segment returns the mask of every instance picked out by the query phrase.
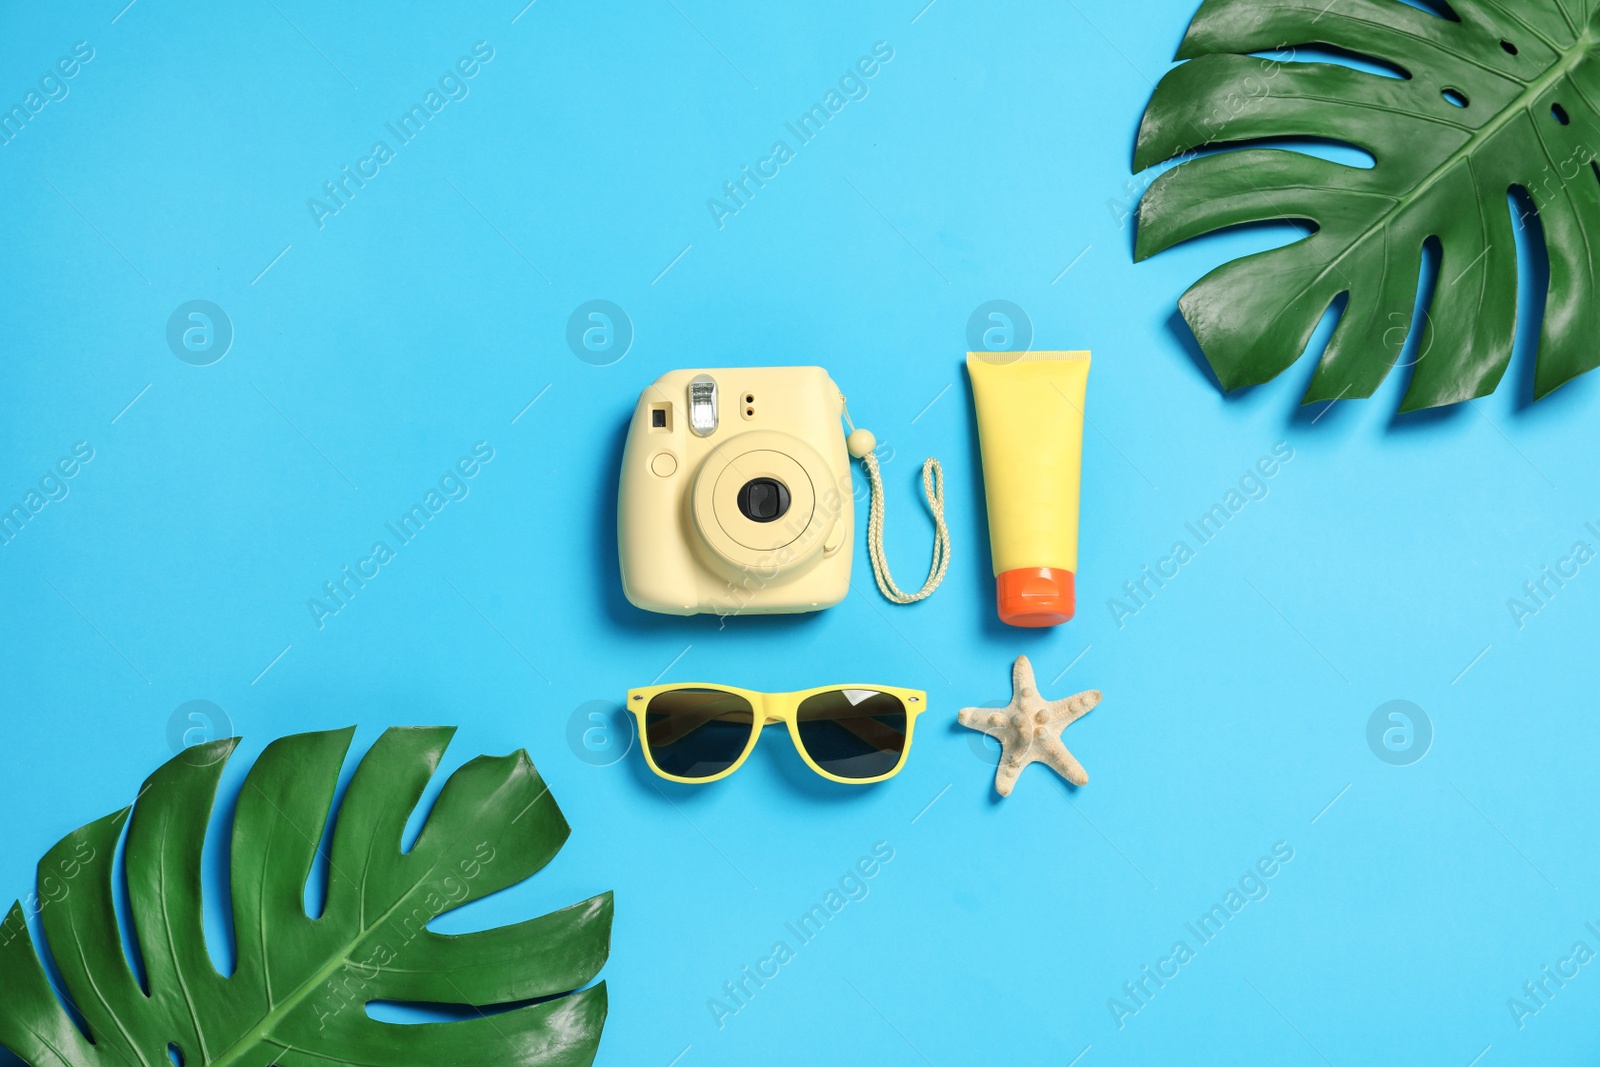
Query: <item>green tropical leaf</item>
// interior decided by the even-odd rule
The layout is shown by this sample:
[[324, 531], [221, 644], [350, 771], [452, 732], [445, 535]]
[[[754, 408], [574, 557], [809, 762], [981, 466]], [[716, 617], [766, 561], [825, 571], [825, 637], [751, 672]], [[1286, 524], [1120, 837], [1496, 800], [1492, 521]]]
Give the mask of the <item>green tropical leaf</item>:
[[[1548, 252], [1549, 285], [1534, 377], [1536, 398], [1600, 364], [1600, 296], [1596, 292], [1600, 237], [1600, 20], [1592, 0], [1436, 0], [1438, 14], [1395, 0], [1205, 0], [1187, 31], [1175, 67], [1158, 84], [1143, 120], [1135, 149], [1135, 171], [1208, 147], [1233, 147], [1181, 163], [1152, 183], [1141, 204], [1135, 258], [1142, 259], [1190, 238], [1226, 227], [1272, 220], [1299, 220], [1315, 230], [1303, 240], [1224, 264], [1184, 294], [1179, 306], [1219, 381], [1227, 389], [1266, 382], [1295, 362], [1333, 301], [1344, 292], [1348, 302], [1312, 378], [1304, 402], [1371, 396], [1395, 363], [1412, 322], [1424, 242], [1437, 237], [1442, 257], [1403, 411], [1454, 403], [1493, 392], [1512, 357], [1517, 303], [1516, 254], [1508, 190], [1520, 186], [1532, 197]], [[1365, 150], [1377, 161], [1370, 170], [1258, 144], [1276, 138], [1333, 140]], [[1404, 74], [1400, 79], [1332, 62], [1281, 61], [1252, 53], [1282, 54], [1301, 48], [1337, 50]]]
[[[0, 1044], [35, 1067], [270, 1067], [411, 1067], [592, 1064], [606, 1014], [605, 983], [583, 990], [608, 958], [613, 906], [609, 893], [517, 925], [449, 937], [426, 928], [439, 915], [522, 881], [543, 867], [565, 842], [570, 829], [526, 753], [474, 759], [449, 777], [412, 849], [402, 853], [402, 833], [454, 731], [448, 727], [387, 730], [360, 763], [339, 809], [328, 856], [327, 905], [309, 918], [304, 899], [353, 730], [294, 735], [271, 743], [248, 773], [233, 820], [230, 877], [237, 959], [232, 975], [219, 974], [204, 944], [200, 858], [219, 779], [236, 739], [190, 748], [148, 778], [134, 806], [80, 828], [51, 849], [38, 866], [39, 919], [64, 987], [59, 998], [27, 934], [25, 911], [16, 903], [0, 930]], [[365, 1006], [375, 1000], [486, 1007], [525, 1004], [450, 1023], [395, 1024], [370, 1018]], [[124, 952], [114, 907], [113, 862], [126, 822], [125, 871], [130, 922], [149, 984], [143, 989]]]

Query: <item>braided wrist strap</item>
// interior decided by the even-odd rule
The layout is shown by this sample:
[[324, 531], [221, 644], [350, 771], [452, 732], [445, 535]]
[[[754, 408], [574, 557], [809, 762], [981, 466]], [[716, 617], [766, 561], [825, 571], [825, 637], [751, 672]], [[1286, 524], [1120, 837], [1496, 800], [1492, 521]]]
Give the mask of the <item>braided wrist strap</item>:
[[861, 457], [870, 485], [870, 503], [867, 535], [870, 560], [878, 587], [886, 598], [897, 604], [910, 604], [926, 598], [937, 589], [948, 569], [950, 553], [950, 540], [944, 513], [944, 494], [942, 468], [936, 459], [929, 457], [923, 465], [922, 476], [924, 492], [935, 526], [935, 538], [929, 574], [921, 589], [914, 593], [903, 592], [893, 580], [883, 548], [884, 496], [880, 469], [876, 455], [869, 450]]

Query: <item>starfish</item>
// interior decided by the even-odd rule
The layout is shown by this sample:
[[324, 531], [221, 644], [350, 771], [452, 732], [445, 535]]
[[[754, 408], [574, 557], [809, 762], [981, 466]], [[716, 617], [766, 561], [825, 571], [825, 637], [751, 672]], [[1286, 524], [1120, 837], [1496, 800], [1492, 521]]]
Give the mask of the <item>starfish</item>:
[[1094, 708], [1103, 699], [1100, 690], [1089, 690], [1055, 701], [1045, 701], [1038, 690], [1032, 666], [1026, 656], [1018, 656], [1013, 668], [1013, 698], [1005, 709], [973, 707], [961, 709], [957, 716], [961, 725], [989, 734], [1001, 742], [1002, 752], [995, 780], [996, 791], [1003, 797], [1009, 795], [1022, 770], [1032, 762], [1043, 761], [1075, 786], [1085, 785], [1089, 778], [1083, 767], [1062, 742], [1059, 735], [1066, 727]]

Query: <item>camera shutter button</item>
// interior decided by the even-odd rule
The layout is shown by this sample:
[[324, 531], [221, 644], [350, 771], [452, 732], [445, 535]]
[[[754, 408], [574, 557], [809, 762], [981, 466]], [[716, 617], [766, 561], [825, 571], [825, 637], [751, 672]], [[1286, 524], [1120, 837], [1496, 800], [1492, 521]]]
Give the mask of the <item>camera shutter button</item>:
[[676, 472], [678, 463], [675, 456], [667, 452], [661, 452], [652, 457], [650, 465], [651, 472], [660, 477], [669, 477]]
[[831, 555], [838, 551], [843, 545], [845, 540], [845, 531], [843, 523], [836, 520], [828, 534], [823, 547], [823, 555]]

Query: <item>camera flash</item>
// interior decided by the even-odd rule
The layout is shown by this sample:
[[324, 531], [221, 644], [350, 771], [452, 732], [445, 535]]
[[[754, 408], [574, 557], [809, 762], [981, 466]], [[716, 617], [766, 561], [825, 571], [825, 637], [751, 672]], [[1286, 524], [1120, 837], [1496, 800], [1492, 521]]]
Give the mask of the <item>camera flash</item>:
[[695, 436], [706, 437], [715, 432], [718, 425], [717, 396], [717, 388], [715, 380], [709, 375], [699, 374], [689, 382], [689, 405], [690, 427]]

